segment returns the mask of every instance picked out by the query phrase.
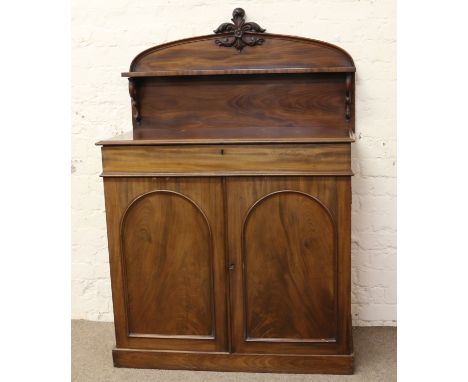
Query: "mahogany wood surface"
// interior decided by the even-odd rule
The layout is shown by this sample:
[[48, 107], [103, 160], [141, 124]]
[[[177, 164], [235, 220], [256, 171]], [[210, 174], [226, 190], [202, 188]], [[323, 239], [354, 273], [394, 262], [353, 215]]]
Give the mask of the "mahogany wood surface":
[[212, 337], [214, 333], [214, 308], [212, 274], [212, 265], [213, 257], [211, 228], [203, 212], [193, 201], [178, 193], [171, 191], [155, 191], [143, 195], [130, 204], [123, 218], [122, 235], [123, 256], [126, 269], [128, 329], [131, 335], [207, 336]]
[[353, 89], [349, 81], [351, 75], [342, 73], [288, 74], [282, 74], [164, 77], [156, 77], [131, 79], [130, 90], [134, 129], [161, 129], [163, 134], [167, 134], [172, 129], [196, 138], [202, 135], [218, 137], [222, 134], [228, 139], [254, 139], [259, 137], [277, 139], [282, 137], [291, 139], [312, 138], [316, 135], [337, 139], [349, 138], [353, 130], [352, 117]]
[[351, 144], [354, 140], [355, 102], [355, 68], [352, 58], [341, 48], [316, 40], [265, 33], [264, 26], [245, 19], [245, 11], [236, 7], [231, 21], [220, 24], [213, 35], [190, 38], [152, 47], [135, 57], [128, 72], [122, 75], [128, 77], [133, 132], [98, 142], [102, 149], [104, 187], [116, 341], [113, 357], [115, 365], [123, 367], [235, 371], [349, 374], [353, 372], [351, 317]]
[[281, 174], [302, 173], [351, 175], [350, 144], [337, 144], [320, 144], [232, 145], [148, 146], [115, 146], [103, 147], [102, 151], [104, 176], [132, 174], [144, 176], [171, 174], [204, 174], [209, 175], [234, 174], [266, 174], [270, 173]]
[[146, 349], [219, 351], [227, 349], [225, 240], [224, 235], [224, 205], [222, 183], [219, 178], [105, 178], [104, 182], [115, 323], [117, 347]]
[[230, 75], [272, 74], [278, 73], [285, 74], [296, 74], [319, 73], [351, 73], [356, 70], [348, 67], [338, 67], [316, 68], [312, 67], [308, 68], [301, 68], [279, 67], [277, 68], [263, 69], [259, 68], [243, 69], [212, 69], [206, 70], [202, 69], [198, 70], [197, 69], [191, 70], [180, 70], [176, 71], [166, 70], [141, 71], [135, 72], [123, 72], [122, 77], [132, 78], [153, 77], [165, 77], [188, 76], [207, 76]]
[[315, 130], [326, 129], [327, 135], [341, 137], [349, 128], [346, 118], [346, 101], [344, 97], [346, 91], [345, 74], [330, 74], [300, 75], [289, 74], [237, 76], [216, 76], [161, 78], [150, 78], [138, 81], [139, 113], [142, 122], [137, 127], [150, 127], [166, 129], [182, 127], [186, 130], [196, 130], [201, 127], [207, 130], [222, 127], [229, 136], [229, 129], [235, 129], [239, 127], [247, 127], [258, 135], [268, 135], [268, 128], [275, 125], [275, 129]]
[[352, 374], [354, 369], [353, 360], [353, 354], [343, 355], [291, 355], [253, 354], [207, 353], [192, 352], [188, 353], [180, 352], [146, 351], [140, 350], [120, 349], [113, 349], [114, 365], [120, 367], [143, 368], [174, 369], [220, 371], [236, 372], [234, 371], [265, 373], [265, 372], [286, 373], [348, 374]]
[[96, 143], [97, 145], [110, 146], [142, 146], [146, 145], [201, 144], [258, 143], [319, 143], [354, 142], [354, 137], [351, 131], [337, 130], [333, 136], [329, 136], [326, 129], [317, 127], [313, 129], [306, 126], [302, 127], [293, 126], [287, 128], [271, 126], [266, 128], [256, 129], [249, 127], [224, 128], [222, 125], [215, 128], [208, 128], [201, 126], [196, 129], [191, 129], [187, 130], [182, 126], [180, 127], [160, 128], [139, 128], [132, 131], [120, 134], [108, 139], [102, 140]]
[[252, 33], [252, 37], [262, 37], [265, 41], [261, 46], [247, 47], [240, 52], [234, 49], [219, 48], [214, 41], [220, 39], [220, 35], [208, 35], [180, 40], [153, 47], [137, 55], [130, 66], [130, 72], [123, 73], [124, 77], [137, 72], [165, 71], [176, 75], [194, 71], [203, 71], [208, 74], [222, 70], [224, 74], [234, 70], [268, 70], [282, 73], [284, 69], [296, 69], [320, 71], [342, 71], [352, 72], [356, 70], [351, 56], [341, 48], [325, 42], [299, 37], [266, 33], [262, 34]]
[[[216, 29], [215, 34], [176, 41], [153, 47], [137, 55], [132, 62], [129, 72], [122, 75], [128, 77], [134, 128], [161, 128], [164, 136], [168, 129], [188, 131], [202, 127], [208, 139], [211, 135], [225, 135], [227, 139], [282, 138], [308, 138], [323, 131], [330, 138], [342, 138], [355, 129], [350, 115], [354, 110], [354, 63], [349, 54], [339, 47], [323, 42], [304, 38], [263, 33], [264, 29], [255, 23], [244, 21], [245, 13], [241, 8], [233, 11], [233, 23], [223, 23]], [[246, 130], [234, 132], [233, 127]], [[271, 132], [262, 129], [271, 128]]]
[[249, 211], [243, 225], [242, 252], [244, 291], [245, 335], [247, 341], [331, 342], [336, 340], [336, 293], [335, 289], [336, 247], [336, 227], [328, 210], [319, 200], [308, 194], [297, 191], [282, 190], [263, 197], [254, 204]]
[[[350, 291], [346, 283], [348, 270], [338, 271], [338, 261], [350, 254], [339, 254], [337, 220], [351, 214], [349, 208], [339, 213], [337, 200], [346, 196], [338, 185], [350, 180], [331, 177], [241, 177], [227, 179], [227, 213], [230, 223], [228, 233], [230, 264], [235, 264], [235, 270], [231, 272], [231, 305], [233, 316], [232, 337], [235, 352], [294, 354], [334, 354], [347, 347], [347, 338], [343, 332], [343, 326], [348, 324], [348, 317], [338, 313], [338, 305], [350, 303], [345, 297]], [[340, 296], [338, 288], [345, 289]]]

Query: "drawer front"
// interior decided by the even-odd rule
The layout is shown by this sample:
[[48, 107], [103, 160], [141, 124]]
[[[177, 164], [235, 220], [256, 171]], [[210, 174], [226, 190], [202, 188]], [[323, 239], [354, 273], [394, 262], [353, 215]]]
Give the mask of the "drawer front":
[[165, 176], [173, 175], [182, 176], [259, 175], [351, 175], [350, 143], [327, 144], [230, 145], [219, 145], [127, 146], [106, 146], [102, 148], [103, 164], [103, 176]]

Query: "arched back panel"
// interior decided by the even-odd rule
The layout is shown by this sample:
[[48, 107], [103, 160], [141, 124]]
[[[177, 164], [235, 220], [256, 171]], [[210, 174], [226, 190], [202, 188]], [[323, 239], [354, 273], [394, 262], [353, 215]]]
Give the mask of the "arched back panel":
[[261, 37], [264, 41], [261, 46], [246, 47], [239, 51], [233, 48], [217, 46], [216, 42], [221, 37], [217, 35], [209, 35], [176, 41], [153, 47], [137, 55], [132, 62], [129, 72], [122, 75], [127, 76], [136, 76], [152, 72], [156, 75], [213, 74], [240, 73], [272, 73], [343, 72], [354, 72], [355, 68], [351, 56], [339, 47], [324, 42], [298, 37], [270, 34], [252, 34], [253, 37]]
[[159, 45], [146, 50], [137, 55], [131, 63], [130, 71], [121, 74], [129, 78], [134, 130], [140, 135], [148, 130], [157, 132], [159, 139], [186, 139], [196, 142], [197, 137], [211, 138], [218, 142], [269, 141], [309, 141], [326, 137], [332, 140], [349, 140], [354, 130], [354, 64], [350, 55], [339, 47], [320, 41], [304, 38], [264, 33], [264, 29], [254, 22], [245, 22], [243, 9], [235, 9], [233, 15], [232, 23], [221, 24], [213, 35], [195, 37]]

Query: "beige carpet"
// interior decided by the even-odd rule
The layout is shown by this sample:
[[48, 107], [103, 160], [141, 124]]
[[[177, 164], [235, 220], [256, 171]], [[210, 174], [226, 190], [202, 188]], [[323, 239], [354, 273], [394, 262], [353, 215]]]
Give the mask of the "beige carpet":
[[396, 381], [396, 328], [380, 327], [360, 327], [354, 329], [355, 365], [355, 374], [351, 376], [281, 374], [249, 373], [230, 373], [160, 370], [125, 369], [113, 367], [111, 351], [114, 345], [113, 323], [102, 323], [79, 320], [73, 320], [72, 325], [72, 381], [76, 382], [113, 381], [143, 382], [147, 381], [188, 382], [287, 382], [358, 381], [378, 382], [383, 381]]

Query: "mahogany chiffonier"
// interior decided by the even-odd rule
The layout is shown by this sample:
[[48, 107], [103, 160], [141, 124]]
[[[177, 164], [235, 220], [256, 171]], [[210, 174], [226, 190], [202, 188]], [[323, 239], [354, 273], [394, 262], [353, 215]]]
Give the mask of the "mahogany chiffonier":
[[121, 367], [234, 371], [348, 374], [353, 373], [353, 359], [350, 305], [351, 144], [354, 140], [354, 63], [349, 54], [334, 45], [311, 39], [266, 33], [257, 23], [245, 21], [244, 10], [236, 8], [231, 22], [221, 24], [213, 34], [176, 41], [153, 47], [138, 54], [123, 77], [128, 77], [133, 121], [132, 133], [97, 142], [101, 145], [116, 339], [113, 355], [114, 364]]

